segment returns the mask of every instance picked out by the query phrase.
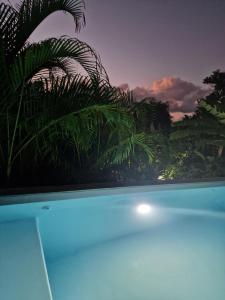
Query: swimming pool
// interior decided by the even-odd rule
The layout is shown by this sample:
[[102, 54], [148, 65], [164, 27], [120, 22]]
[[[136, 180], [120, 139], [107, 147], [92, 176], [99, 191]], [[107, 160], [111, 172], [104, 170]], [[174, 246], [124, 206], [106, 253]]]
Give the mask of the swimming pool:
[[0, 196], [0, 283], [1, 299], [8, 300], [110, 300], [225, 300], [225, 182], [185, 184], [120, 188], [10, 196]]

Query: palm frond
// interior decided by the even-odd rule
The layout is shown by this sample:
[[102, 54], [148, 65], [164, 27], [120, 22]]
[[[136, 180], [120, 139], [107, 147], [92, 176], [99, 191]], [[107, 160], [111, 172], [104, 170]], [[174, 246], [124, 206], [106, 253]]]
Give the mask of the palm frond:
[[[8, 68], [4, 53], [3, 41], [2, 40], [0, 36], [0, 64], [1, 68], [0, 77], [0, 85], [1, 95], [0, 99], [1, 111], [0, 115], [3, 114], [5, 115], [6, 111], [5, 107], [9, 107], [14, 97], [14, 91], [11, 85], [10, 79], [9, 76]], [[0, 116], [0, 118], [1, 120], [3, 116]]]
[[15, 50], [16, 44], [16, 37], [18, 26], [18, 15], [16, 11], [10, 6], [4, 3], [0, 3], [0, 36], [2, 40], [2, 43], [6, 60], [9, 61], [9, 58], [14, 50]]
[[204, 117], [205, 118], [188, 119], [177, 122], [174, 125], [174, 129], [170, 136], [171, 140], [180, 140], [190, 138], [190, 139], [194, 137], [196, 140], [197, 136], [200, 139], [206, 138], [210, 138], [212, 139], [220, 137], [220, 138], [224, 137], [225, 139], [225, 130], [224, 125], [219, 123], [216, 119], [212, 119], [212, 117], [209, 121], [208, 118]]
[[[109, 132], [115, 129], [122, 131], [129, 132], [133, 126], [132, 118], [128, 113], [126, 109], [114, 101], [114, 93], [109, 92], [110, 88], [105, 81], [100, 82], [98, 88], [96, 88], [97, 83], [92, 81], [89, 77], [83, 77], [77, 74], [74, 78], [70, 76], [45, 78], [39, 81], [31, 82], [25, 87], [23, 103], [21, 110], [20, 127], [23, 134], [21, 140], [17, 142], [16, 157], [30, 145], [37, 142], [37, 140], [44, 139], [43, 145], [49, 140], [51, 144], [53, 139], [64, 139], [71, 142], [78, 148], [87, 151], [95, 142], [100, 130], [107, 129]], [[112, 98], [104, 98], [110, 96]]]
[[84, 11], [85, 5], [83, 0], [24, 0], [17, 6], [18, 18], [18, 23], [17, 40], [15, 52], [14, 54], [21, 50], [24, 46], [32, 32], [38, 27], [43, 20], [53, 13], [57, 11], [62, 11], [69, 14], [73, 16], [75, 24], [75, 30], [79, 31], [80, 29], [85, 23]]
[[220, 123], [225, 124], [225, 112], [221, 110], [218, 109], [216, 105], [211, 105], [204, 101], [201, 101], [199, 105], [202, 109], [203, 108], [218, 120]]
[[64, 70], [68, 70], [72, 73], [74, 70], [74, 65], [76, 62], [80, 64], [88, 74], [90, 76], [94, 78], [103, 75], [103, 77], [107, 77], [104, 69], [102, 66], [100, 59], [94, 50], [89, 46], [85, 43], [77, 39], [73, 39], [64, 37], [57, 39], [53, 38], [45, 40], [39, 43], [35, 43], [29, 46], [22, 51], [16, 58], [11, 68], [11, 76], [15, 89], [19, 87], [24, 79], [26, 81], [30, 79], [36, 74], [43, 70], [51, 70], [52, 68], [57, 66], [57, 61], [59, 61], [58, 67]]
[[151, 162], [152, 162], [155, 156], [156, 152], [156, 147], [153, 139], [149, 136], [143, 133], [132, 133], [131, 135], [119, 141], [119, 143], [112, 146], [107, 149], [103, 154], [99, 160], [98, 164], [120, 164], [126, 160], [130, 157], [132, 157], [135, 153], [136, 148], [145, 153], [150, 163]]

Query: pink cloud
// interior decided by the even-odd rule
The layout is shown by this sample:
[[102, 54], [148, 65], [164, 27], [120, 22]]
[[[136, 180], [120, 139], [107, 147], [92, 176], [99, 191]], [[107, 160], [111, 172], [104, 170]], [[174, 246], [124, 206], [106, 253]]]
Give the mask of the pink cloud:
[[171, 113], [172, 119], [174, 122], [177, 121], [181, 120], [185, 115], [191, 116], [193, 113], [189, 113], [177, 112], [173, 112]]
[[[168, 102], [170, 106], [170, 111], [174, 119], [175, 120], [180, 119], [185, 114], [191, 114], [195, 109], [197, 102], [197, 100], [202, 98], [206, 96], [210, 91], [203, 88], [190, 82], [183, 80], [179, 78], [170, 77], [166, 77], [159, 80], [155, 80], [150, 87], [136, 87], [133, 91], [134, 96], [137, 102], [141, 100], [148, 97], [153, 97], [163, 102]], [[128, 88], [128, 84], [123, 84], [120, 88], [126, 87], [126, 91]]]

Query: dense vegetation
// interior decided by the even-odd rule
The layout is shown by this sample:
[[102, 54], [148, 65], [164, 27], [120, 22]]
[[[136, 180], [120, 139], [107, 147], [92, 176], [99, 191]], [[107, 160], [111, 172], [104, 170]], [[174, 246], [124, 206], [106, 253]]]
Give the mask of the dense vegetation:
[[225, 142], [225, 124], [225, 73], [220, 71], [215, 71], [212, 75], [204, 79], [204, 83], [211, 86], [212, 90], [210, 94], [204, 99], [198, 99], [198, 104], [195, 112], [192, 117], [186, 117], [181, 121], [174, 124], [170, 139], [170, 143], [172, 147], [171, 165], [165, 170], [164, 174], [166, 178], [200, 178], [221, 177], [225, 176], [225, 168], [224, 170], [225, 156], [224, 150]]
[[[56, 11], [63, 11], [73, 16], [75, 29], [78, 32], [85, 23], [84, 12], [84, 4], [82, 0], [24, 0], [16, 8], [4, 3], [0, 3], [0, 106], [0, 186], [8, 186], [81, 183], [110, 181], [131, 182], [156, 179], [183, 179], [205, 177], [224, 176], [225, 155], [224, 151], [225, 119], [225, 73], [217, 71], [203, 81], [213, 87], [212, 93], [204, 99], [199, 99], [196, 111], [192, 117], [185, 117], [182, 121], [172, 124], [168, 105], [154, 99], [144, 99], [139, 102], [135, 102], [130, 92], [126, 93], [117, 88], [111, 86], [106, 72], [97, 53], [86, 43], [75, 38], [66, 37], [52, 38], [34, 43], [29, 42], [30, 35], [43, 20]], [[77, 73], [77, 64], [82, 68], [82, 72]]]

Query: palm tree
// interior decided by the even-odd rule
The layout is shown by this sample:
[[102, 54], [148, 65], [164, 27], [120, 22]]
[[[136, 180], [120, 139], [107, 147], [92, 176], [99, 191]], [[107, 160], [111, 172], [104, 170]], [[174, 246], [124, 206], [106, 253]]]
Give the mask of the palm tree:
[[[17, 168], [29, 159], [33, 162], [47, 157], [51, 162], [59, 159], [59, 153], [62, 149], [62, 144], [72, 144], [78, 156], [81, 151], [87, 151], [92, 148], [103, 129], [109, 137], [111, 133], [121, 132], [121, 137], [115, 141], [121, 146], [122, 139], [129, 140], [134, 144], [141, 142], [137, 138], [133, 122], [127, 111], [122, 105], [122, 96], [118, 90], [111, 87], [106, 73], [97, 54], [91, 47], [77, 39], [73, 39], [65, 37], [48, 39], [31, 45], [28, 40], [30, 35], [45, 18], [55, 11], [61, 10], [72, 15], [75, 22], [75, 30], [79, 30], [85, 22], [84, 13], [84, 4], [82, 0], [24, 0], [16, 9], [3, 3], [0, 4], [0, 86], [1, 92], [0, 103], [1, 107], [0, 118], [0, 168], [4, 178], [10, 179], [13, 167]], [[86, 77], [74, 73], [74, 62], [80, 64], [87, 73]], [[133, 148], [130, 143], [124, 143], [124, 159], [132, 152]], [[150, 145], [142, 143], [144, 151], [152, 156]], [[111, 146], [115, 147], [114, 141], [111, 140]], [[119, 160], [112, 157], [113, 162]]]
[[163, 103], [152, 98], [146, 98], [139, 102], [136, 102], [132, 92], [128, 91], [123, 95], [123, 104], [126, 108], [133, 119], [135, 130], [135, 134], [128, 135], [122, 131], [113, 133], [113, 131], [109, 136], [108, 143], [100, 148], [106, 149], [100, 159], [101, 162], [104, 158], [106, 165], [115, 164], [113, 167], [113, 173], [121, 180], [129, 181], [130, 180], [147, 180], [155, 178], [165, 164], [165, 161], [168, 157], [167, 151], [168, 145], [168, 134], [170, 129], [171, 121], [167, 103]]
[[[78, 75], [71, 76], [43, 78], [27, 84], [23, 94], [23, 100], [20, 101], [20, 115], [18, 119], [18, 111], [12, 112], [8, 115], [1, 115], [0, 123], [1, 143], [1, 165], [6, 171], [9, 178], [11, 175], [12, 168], [14, 165], [17, 169], [25, 164], [31, 167], [30, 162], [39, 162], [47, 158], [49, 163], [60, 164], [66, 166], [70, 163], [63, 154], [67, 148], [74, 148], [74, 157], [73, 161], [80, 159], [81, 154], [86, 153], [89, 155], [89, 160], [93, 163], [98, 161], [98, 165], [120, 164], [130, 156], [141, 150], [151, 162], [154, 156], [155, 148], [152, 137], [143, 133], [137, 133], [132, 117], [123, 105], [123, 95], [120, 95], [117, 89], [110, 87], [107, 82], [103, 81], [99, 82], [89, 78]], [[4, 124], [16, 123], [17, 133], [14, 137], [14, 147], [11, 147], [12, 151], [7, 153], [8, 135]], [[12, 156], [7, 160], [9, 154]]]
[[[67, 161], [66, 157], [62, 155], [66, 148], [73, 147], [75, 156], [79, 159], [80, 153], [89, 151], [99, 138], [100, 133], [103, 129], [109, 132], [113, 130], [126, 131], [126, 134], [131, 134], [133, 127], [132, 121], [125, 110], [119, 104], [114, 103], [115, 93], [114, 89], [109, 88], [108, 84], [104, 81], [100, 82], [95, 82], [89, 78], [78, 75], [70, 77], [59, 77], [43, 78], [27, 85], [23, 95], [23, 100], [20, 111], [20, 117], [17, 124], [17, 135], [14, 140], [15, 145], [11, 157], [11, 166], [15, 165], [27, 164], [27, 161], [39, 162], [47, 158], [49, 162], [59, 163], [65, 165]], [[1, 139], [2, 145], [6, 145], [8, 138], [6, 134], [2, 134]], [[14, 122], [16, 116], [11, 116]]]
[[60, 38], [52, 38], [32, 44], [29, 43], [29, 37], [44, 19], [56, 11], [63, 11], [72, 15], [75, 23], [75, 30], [79, 31], [81, 26], [85, 24], [84, 13], [84, 2], [81, 0], [24, 0], [16, 9], [9, 5], [2, 3], [0, 5], [0, 28], [1, 46], [3, 53], [5, 62], [9, 70], [8, 75], [13, 84], [14, 88], [21, 86], [22, 82], [30, 80], [33, 76], [47, 70], [51, 70], [60, 69], [67, 73], [74, 72], [74, 61], [78, 62], [87, 72], [88, 74], [93, 76], [106, 75], [100, 61], [99, 57], [93, 49], [85, 43], [75, 38], [62, 37]]
[[60, 70], [67, 75], [74, 73], [74, 62], [79, 63], [91, 78], [105, 78], [107, 81], [107, 76], [98, 56], [94, 50], [85, 43], [77, 39], [73, 39], [65, 37], [57, 38], [51, 38], [40, 42], [29, 44], [29, 37], [41, 22], [51, 14], [57, 11], [63, 11], [72, 15], [74, 19], [76, 32], [85, 24], [84, 9], [84, 2], [80, 0], [24, 0], [15, 8], [4, 3], [0, 3], [0, 66], [1, 64], [0, 80], [1, 98], [0, 96], [1, 114], [1, 137], [6, 136], [7, 143], [5, 144], [1, 141], [0, 149], [2, 165], [4, 164], [8, 178], [12, 170], [13, 158], [16, 145], [16, 138], [19, 133], [19, 127], [21, 116], [21, 110], [24, 104], [23, 101], [28, 85], [32, 83], [35, 79], [48, 76], [50, 71], [52, 75]]

